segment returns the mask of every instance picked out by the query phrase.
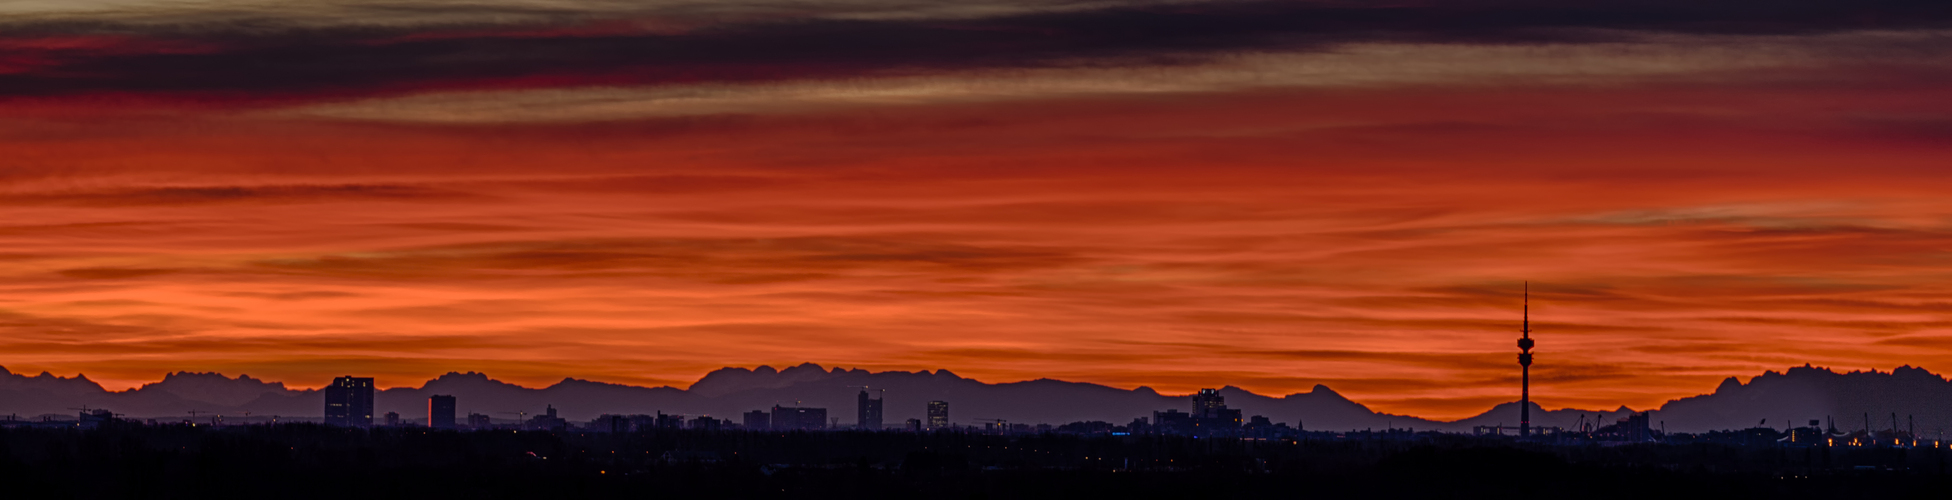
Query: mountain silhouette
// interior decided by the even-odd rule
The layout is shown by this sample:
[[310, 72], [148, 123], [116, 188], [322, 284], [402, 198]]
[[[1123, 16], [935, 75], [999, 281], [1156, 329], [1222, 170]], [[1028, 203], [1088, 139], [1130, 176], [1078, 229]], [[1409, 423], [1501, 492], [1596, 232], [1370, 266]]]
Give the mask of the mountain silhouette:
[[[993, 384], [965, 378], [946, 370], [869, 372], [808, 363], [784, 368], [724, 368], [710, 372], [688, 387], [644, 387], [567, 378], [545, 388], [530, 388], [496, 380], [481, 372], [450, 372], [416, 387], [394, 387], [376, 392], [376, 412], [397, 412], [410, 421], [424, 418], [428, 395], [455, 395], [460, 414], [483, 413], [502, 421], [540, 413], [549, 405], [574, 422], [604, 414], [677, 414], [738, 420], [741, 413], [777, 405], [823, 407], [843, 425], [853, 425], [855, 400], [863, 385], [884, 400], [886, 424], [924, 418], [927, 401], [950, 401], [951, 420], [962, 425], [987, 418], [1032, 424], [1098, 420], [1121, 425], [1157, 411], [1190, 409], [1190, 395], [1163, 395], [1148, 387], [1121, 389], [1095, 384], [1046, 379]], [[1806, 365], [1780, 373], [1769, 371], [1746, 382], [1730, 377], [1712, 393], [1671, 400], [1653, 413], [1658, 426], [1685, 432], [1754, 427], [1766, 419], [1770, 427], [1834, 420], [1841, 429], [1890, 428], [1894, 413], [1901, 428], [1913, 425], [1924, 435], [1952, 426], [1952, 381], [1919, 368], [1842, 373]], [[177, 419], [192, 411], [316, 420], [322, 412], [323, 394], [240, 375], [234, 378], [214, 373], [178, 372], [128, 391], [109, 391], [84, 376], [23, 375], [0, 369], [0, 414], [31, 416], [45, 414], [70, 415], [79, 407], [106, 408], [128, 416]], [[1478, 415], [1450, 422], [1379, 413], [1320, 384], [1306, 392], [1274, 397], [1229, 386], [1219, 389], [1230, 407], [1310, 430], [1406, 428], [1467, 432], [1474, 426], [1517, 425], [1519, 403], [1502, 403]], [[1582, 420], [1608, 425], [1634, 410], [1624, 407], [1611, 410], [1548, 409], [1532, 404], [1533, 426], [1572, 428]]]

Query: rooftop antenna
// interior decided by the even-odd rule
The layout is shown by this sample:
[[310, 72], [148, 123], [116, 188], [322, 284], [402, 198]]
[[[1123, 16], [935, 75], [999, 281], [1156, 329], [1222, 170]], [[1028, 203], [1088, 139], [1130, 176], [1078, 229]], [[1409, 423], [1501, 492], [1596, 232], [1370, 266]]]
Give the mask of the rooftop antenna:
[[1530, 427], [1529, 422], [1529, 367], [1533, 360], [1532, 355], [1529, 351], [1534, 345], [1534, 341], [1529, 338], [1529, 282], [1525, 282], [1524, 287], [1523, 321], [1521, 330], [1522, 335], [1517, 344], [1522, 351], [1518, 358], [1521, 366], [1521, 409], [1520, 434], [1521, 438], [1529, 436]]

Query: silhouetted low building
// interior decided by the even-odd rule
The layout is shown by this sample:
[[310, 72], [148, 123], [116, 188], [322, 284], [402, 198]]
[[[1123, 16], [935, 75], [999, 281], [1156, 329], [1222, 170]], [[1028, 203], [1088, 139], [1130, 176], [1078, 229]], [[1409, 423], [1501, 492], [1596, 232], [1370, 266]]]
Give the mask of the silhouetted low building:
[[657, 422], [656, 417], [652, 415], [635, 414], [628, 417], [630, 429], [634, 432], [641, 432], [655, 429]]
[[83, 410], [79, 415], [78, 427], [85, 429], [94, 429], [106, 425], [112, 424], [117, 420], [112, 412], [106, 409]]
[[1084, 435], [1107, 434], [1111, 433], [1114, 427], [1113, 425], [1107, 422], [1099, 421], [1090, 421], [1086, 422], [1074, 422], [1058, 426], [1052, 431], [1065, 434], [1080, 434]]
[[827, 413], [825, 408], [791, 407], [774, 406], [771, 413], [771, 420], [772, 428], [776, 430], [821, 430], [827, 428]]
[[762, 431], [771, 429], [771, 423], [770, 416], [766, 411], [760, 410], [754, 410], [743, 414], [743, 427], [748, 430]]
[[525, 425], [525, 427], [531, 430], [552, 431], [559, 431], [567, 429], [567, 420], [558, 417], [556, 409], [551, 405], [547, 405], [544, 414], [531, 417]]
[[472, 429], [477, 430], [484, 430], [493, 428], [492, 420], [489, 415], [474, 413], [470, 413], [467, 417], [468, 426]]
[[627, 416], [621, 415], [617, 415], [605, 414], [598, 417], [589, 424], [587, 430], [594, 432], [617, 433], [626, 433], [632, 431], [630, 420]]
[[1173, 409], [1169, 409], [1163, 412], [1154, 412], [1150, 429], [1152, 433], [1179, 435], [1192, 435], [1195, 430], [1193, 415]]

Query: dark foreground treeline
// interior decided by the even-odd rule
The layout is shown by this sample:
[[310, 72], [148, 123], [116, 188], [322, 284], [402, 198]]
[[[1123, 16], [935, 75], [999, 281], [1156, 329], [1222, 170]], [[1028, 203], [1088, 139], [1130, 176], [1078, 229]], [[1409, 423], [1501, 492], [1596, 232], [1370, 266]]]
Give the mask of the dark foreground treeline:
[[0, 429], [0, 494], [7, 498], [517, 498], [1327, 498], [1365, 497], [1638, 499], [1685, 494], [1746, 498], [1943, 498], [1952, 493], [1946, 450], [1927, 448], [1798, 448], [1709, 445], [1551, 446], [1457, 436], [1400, 436], [1395, 439], [1336, 439], [1263, 442], [1162, 436], [1109, 437], [875, 433], [780, 433], [671, 431], [633, 434], [553, 433], [523, 431], [442, 432], [413, 429], [346, 429], [297, 424], [242, 427], [113, 427], [95, 430]]

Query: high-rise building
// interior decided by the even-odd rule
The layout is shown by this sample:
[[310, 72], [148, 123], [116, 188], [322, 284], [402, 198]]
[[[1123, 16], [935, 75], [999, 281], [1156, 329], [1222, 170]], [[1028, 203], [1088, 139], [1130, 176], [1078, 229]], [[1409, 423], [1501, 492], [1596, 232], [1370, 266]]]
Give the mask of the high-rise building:
[[493, 428], [492, 420], [489, 415], [474, 413], [470, 413], [467, 417], [468, 427], [474, 430], [484, 430]]
[[949, 403], [945, 401], [931, 401], [927, 403], [927, 420], [926, 424], [928, 429], [945, 429], [950, 426], [949, 415]]
[[1216, 389], [1201, 389], [1193, 398], [1193, 409], [1191, 416], [1192, 433], [1200, 435], [1234, 434], [1242, 427], [1241, 410], [1227, 408], [1223, 398]]
[[325, 388], [324, 424], [346, 427], [369, 427], [373, 425], [374, 409], [374, 378], [344, 376], [335, 378], [333, 382]]
[[825, 408], [810, 408], [774, 406], [770, 417], [772, 428], [776, 430], [821, 430], [827, 427], [827, 413]]
[[1224, 397], [1219, 394], [1217, 390], [1213, 389], [1201, 389], [1197, 394], [1193, 396], [1193, 406], [1190, 412], [1197, 417], [1205, 415], [1209, 410], [1225, 408]]
[[743, 427], [748, 430], [763, 431], [771, 429], [770, 416], [765, 410], [754, 410], [743, 414]]
[[385, 427], [398, 427], [401, 423], [400, 415], [396, 412], [387, 412], [384, 416]]
[[877, 431], [883, 430], [883, 399], [871, 399], [868, 392], [864, 389], [857, 396], [857, 427], [862, 430]]
[[436, 429], [455, 429], [456, 397], [449, 395], [431, 395], [428, 399], [428, 427]]

